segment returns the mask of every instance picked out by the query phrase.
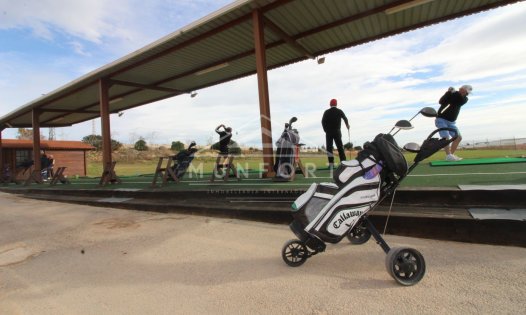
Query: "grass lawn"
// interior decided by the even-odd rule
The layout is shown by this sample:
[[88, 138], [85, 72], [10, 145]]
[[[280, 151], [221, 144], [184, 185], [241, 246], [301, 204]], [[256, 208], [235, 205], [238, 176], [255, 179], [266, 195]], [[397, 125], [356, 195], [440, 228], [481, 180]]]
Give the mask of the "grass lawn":
[[[118, 176], [134, 176], [154, 174], [158, 160], [143, 160], [139, 161], [131, 162], [118, 161], [115, 168]], [[465, 159], [512, 157], [526, 156], [526, 150], [462, 150], [455, 153]], [[262, 157], [253, 155], [242, 156], [236, 157], [234, 161], [240, 170], [258, 171], [262, 169]], [[310, 170], [327, 168], [327, 159], [325, 155], [319, 154], [303, 154], [301, 158], [303, 165]], [[198, 173], [211, 173], [216, 158], [198, 156], [193, 161], [189, 170]], [[443, 160], [446, 155], [441, 151], [421, 162], [420, 166], [415, 170], [415, 174], [422, 172], [436, 172], [431, 168], [423, 167], [428, 166], [430, 161]], [[102, 173], [102, 162], [96, 162], [88, 161], [87, 170], [88, 177], [99, 177]], [[408, 162], [412, 161], [415, 155], [414, 153], [406, 153], [405, 155]], [[351, 159], [356, 157], [356, 151], [352, 151]], [[488, 169], [486, 164], [483, 168]], [[452, 168], [450, 171], [455, 172]]]

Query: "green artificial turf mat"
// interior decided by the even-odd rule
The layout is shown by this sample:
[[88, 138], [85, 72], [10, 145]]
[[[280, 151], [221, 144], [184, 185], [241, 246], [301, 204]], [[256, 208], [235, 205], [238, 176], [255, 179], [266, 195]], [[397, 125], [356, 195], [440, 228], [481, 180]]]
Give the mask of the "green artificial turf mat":
[[439, 161], [434, 161], [430, 162], [430, 166], [447, 166], [466, 165], [489, 164], [515, 163], [526, 162], [526, 158], [516, 157], [506, 157], [502, 158], [492, 158], [470, 159], [465, 159], [458, 161], [447, 161], [443, 160]]

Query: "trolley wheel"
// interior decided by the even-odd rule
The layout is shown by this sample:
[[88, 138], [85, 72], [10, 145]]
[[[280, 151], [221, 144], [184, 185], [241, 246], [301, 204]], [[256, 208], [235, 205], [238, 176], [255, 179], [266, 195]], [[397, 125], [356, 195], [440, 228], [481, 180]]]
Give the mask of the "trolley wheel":
[[348, 240], [352, 243], [350, 244], [358, 245], [366, 243], [371, 237], [372, 233], [368, 230], [366, 225], [364, 221], [362, 221], [356, 225], [353, 229], [351, 229], [347, 235]]
[[286, 264], [292, 267], [297, 267], [301, 265], [306, 261], [309, 256], [308, 250], [305, 244], [298, 240], [294, 239], [286, 242], [282, 249], [282, 257]]
[[398, 247], [396, 248], [392, 248], [388, 253], [386, 257], [386, 267], [389, 274], [399, 283], [406, 286], [410, 286], [419, 282], [424, 276], [426, 269], [424, 257], [418, 250], [406, 247]]

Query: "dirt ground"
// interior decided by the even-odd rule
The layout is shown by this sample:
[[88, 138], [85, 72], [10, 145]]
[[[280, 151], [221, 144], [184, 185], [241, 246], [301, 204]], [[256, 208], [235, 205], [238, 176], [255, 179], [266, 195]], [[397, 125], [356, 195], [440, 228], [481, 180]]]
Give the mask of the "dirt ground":
[[287, 226], [245, 221], [176, 214], [165, 214], [83, 206], [26, 199], [15, 195], [0, 193], [0, 314], [279, 314], [524, 314], [526, 295], [526, 248], [482, 245], [409, 238], [387, 235], [386, 239], [391, 246], [409, 246], [420, 250], [426, 259], [427, 273], [421, 282], [411, 287], [400, 286], [388, 274], [385, 267], [385, 254], [374, 241], [361, 245], [352, 245], [345, 240], [335, 245], [328, 245], [327, 251], [311, 258], [302, 266], [295, 268], [287, 266], [281, 258], [281, 250], [284, 243], [294, 236]]

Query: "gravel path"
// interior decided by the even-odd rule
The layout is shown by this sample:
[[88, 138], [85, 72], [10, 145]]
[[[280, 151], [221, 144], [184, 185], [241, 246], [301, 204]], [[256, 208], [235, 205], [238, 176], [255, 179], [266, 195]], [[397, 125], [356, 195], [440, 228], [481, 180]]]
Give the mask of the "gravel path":
[[361, 245], [351, 245], [345, 240], [335, 245], [328, 245], [326, 252], [310, 258], [304, 265], [296, 268], [289, 267], [281, 260], [281, 247], [294, 236], [287, 226], [236, 220], [211, 218], [187, 215], [152, 213], [39, 201], [0, 192], [0, 314], [271, 314], [524, 314], [526, 307], [526, 248], [469, 244], [390, 236], [385, 236], [391, 246], [411, 246], [422, 252], [427, 262], [427, 274], [420, 283], [411, 287], [399, 286], [388, 274], [385, 268], [385, 255], [374, 241]]

